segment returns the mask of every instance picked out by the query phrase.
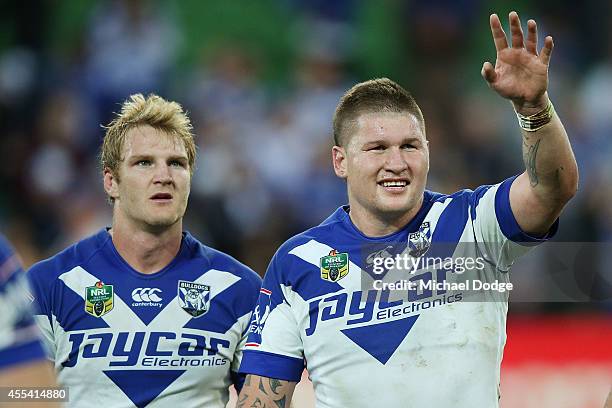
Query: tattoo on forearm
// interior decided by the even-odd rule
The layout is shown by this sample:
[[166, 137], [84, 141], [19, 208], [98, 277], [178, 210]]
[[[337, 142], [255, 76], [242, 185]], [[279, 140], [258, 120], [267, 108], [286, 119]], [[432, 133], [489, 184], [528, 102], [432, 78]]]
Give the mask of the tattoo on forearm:
[[277, 394], [277, 390], [281, 385], [281, 381], [277, 379], [271, 378], [270, 381], [270, 387], [273, 393], [276, 394]]
[[263, 392], [263, 393], [267, 395], [266, 391], [264, 387], [263, 380], [263, 378], [260, 378], [260, 381], [258, 386], [259, 390]]
[[244, 396], [240, 398], [236, 407], [239, 408], [266, 408], [267, 406], [257, 397], [256, 396], [254, 401], [246, 401], [250, 398], [249, 397], [248, 395], [244, 395]]
[[[285, 408], [288, 406], [287, 397], [288, 390], [289, 382], [271, 378], [259, 378], [257, 385], [251, 383], [251, 379], [248, 375], [244, 387], [238, 399], [237, 408]], [[274, 406], [269, 404], [273, 402]]]
[[246, 406], [244, 404], [246, 401], [248, 397], [248, 395], [243, 393], [241, 393], [238, 397], [237, 407], [242, 407]]
[[286, 396], [284, 396], [279, 400], [274, 400], [275, 403], [278, 408], [285, 408], [286, 406]]
[[533, 188], [539, 184], [539, 180], [536, 168], [537, 155], [541, 139], [539, 139], [532, 145], [528, 145], [523, 139], [523, 158], [528, 176], [529, 176], [530, 184]]

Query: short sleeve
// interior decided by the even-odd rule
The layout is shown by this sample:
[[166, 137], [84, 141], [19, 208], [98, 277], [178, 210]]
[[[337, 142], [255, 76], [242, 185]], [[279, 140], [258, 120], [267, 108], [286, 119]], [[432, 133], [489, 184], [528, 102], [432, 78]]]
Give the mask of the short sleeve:
[[496, 185], [480, 187], [473, 192], [470, 202], [471, 219], [476, 240], [482, 251], [490, 261], [496, 264], [498, 269], [502, 271], [508, 271], [514, 261], [534, 247], [554, 236], [558, 228], [558, 219], [553, 225], [546, 235], [542, 237], [535, 237], [528, 234], [521, 229], [512, 211], [510, 203], [510, 188], [517, 176], [514, 176]]
[[31, 267], [27, 274], [29, 285], [33, 298], [34, 317], [37, 325], [41, 332], [47, 352], [52, 360], [55, 360], [55, 352], [56, 348], [53, 327], [54, 318], [50, 301], [52, 289], [49, 285], [49, 280], [45, 279], [49, 274], [50, 270], [45, 267], [46, 263], [42, 262]]
[[247, 374], [254, 374], [266, 377], [296, 382], [300, 380], [304, 366], [303, 355], [303, 346], [296, 319], [291, 308], [291, 288], [283, 284], [282, 274], [283, 265], [278, 252], [273, 259], [265, 275], [257, 304], [254, 308], [248, 330], [248, 335], [243, 354], [240, 372]]
[[245, 374], [239, 373], [239, 368], [242, 361], [243, 352], [248, 339], [249, 327], [252, 316], [252, 311], [256, 304], [261, 286], [261, 278], [249, 269], [245, 279], [246, 283], [237, 301], [240, 305], [237, 315], [237, 322], [239, 326], [240, 335], [240, 339], [237, 344], [231, 364], [230, 370], [231, 381], [234, 386], [239, 393], [245, 380]]
[[0, 236], [0, 310], [3, 310], [0, 314], [0, 369], [2, 369], [36, 360], [44, 360], [45, 354], [40, 339], [40, 335], [33, 320], [30, 300], [28, 296], [28, 289], [25, 274], [15, 253], [4, 238]]

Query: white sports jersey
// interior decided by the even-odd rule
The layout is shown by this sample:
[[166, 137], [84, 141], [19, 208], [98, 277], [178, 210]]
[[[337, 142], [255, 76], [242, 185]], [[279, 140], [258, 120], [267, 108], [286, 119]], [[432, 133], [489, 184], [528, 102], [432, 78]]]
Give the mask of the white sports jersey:
[[[249, 330], [249, 335], [240, 372], [298, 382], [305, 365], [313, 382], [318, 407], [467, 407], [498, 407], [500, 366], [506, 338], [505, 331], [508, 292], [477, 291], [478, 298], [469, 297], [475, 294], [458, 288], [422, 286], [404, 291], [374, 290], [372, 284], [378, 277], [373, 268], [376, 257], [393, 259], [393, 255], [411, 254], [411, 259], [421, 261], [414, 269], [404, 271], [407, 281], [425, 284], [432, 281], [462, 283], [471, 281], [508, 283], [508, 271], [513, 261], [541, 239], [530, 237], [520, 229], [510, 209], [509, 190], [514, 177], [500, 184], [444, 195], [426, 191], [422, 208], [412, 221], [399, 232], [380, 238], [367, 238], [352, 224], [346, 207], [339, 209], [320, 225], [290, 239], [276, 253], [267, 271]], [[458, 259], [481, 260], [480, 267], [464, 272]], [[450, 267], [423, 262], [435, 258], [454, 260]]]
[[95, 235], [79, 242], [57, 255], [32, 267], [29, 276], [39, 312], [38, 321], [49, 344], [60, 384], [69, 388], [70, 406], [80, 407], [94, 404], [107, 407], [226, 407], [229, 384], [241, 385], [236, 375], [252, 309], [256, 301], [261, 280], [255, 273], [231, 257], [202, 245], [188, 233], [184, 233], [179, 253], [171, 263], [158, 273], [148, 275], [137, 272], [124, 261], [114, 247], [110, 234], [104, 229]]
[[4, 237], [0, 234], [0, 370], [7, 369], [11, 367], [39, 360], [46, 360], [42, 345], [39, 332], [33, 320], [31, 307], [27, 292], [27, 284], [24, 271], [12, 248]]

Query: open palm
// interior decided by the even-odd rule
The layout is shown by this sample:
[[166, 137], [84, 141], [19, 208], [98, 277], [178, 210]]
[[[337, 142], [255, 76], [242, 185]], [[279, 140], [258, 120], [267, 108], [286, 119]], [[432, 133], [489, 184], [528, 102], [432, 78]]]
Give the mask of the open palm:
[[485, 62], [482, 69], [482, 75], [492, 89], [501, 96], [512, 101], [519, 113], [531, 114], [547, 104], [548, 68], [553, 46], [552, 36], [546, 37], [541, 52], [537, 52], [537, 28], [535, 20], [529, 20], [527, 37], [525, 40], [517, 12], [511, 12], [509, 16], [511, 33], [511, 47], [510, 47], [498, 16], [494, 13], [490, 18], [490, 25], [497, 53], [495, 67], [489, 62]]

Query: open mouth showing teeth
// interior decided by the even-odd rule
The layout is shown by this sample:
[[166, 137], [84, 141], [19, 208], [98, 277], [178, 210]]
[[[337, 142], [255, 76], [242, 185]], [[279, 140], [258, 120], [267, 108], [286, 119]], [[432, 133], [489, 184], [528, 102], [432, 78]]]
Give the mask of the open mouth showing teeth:
[[379, 183], [380, 184], [384, 187], [403, 187], [407, 186], [408, 183], [405, 181], [386, 181]]

